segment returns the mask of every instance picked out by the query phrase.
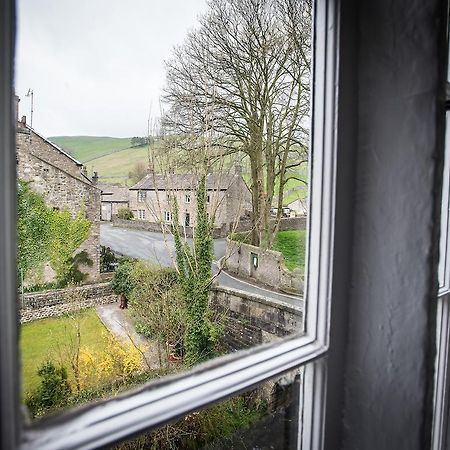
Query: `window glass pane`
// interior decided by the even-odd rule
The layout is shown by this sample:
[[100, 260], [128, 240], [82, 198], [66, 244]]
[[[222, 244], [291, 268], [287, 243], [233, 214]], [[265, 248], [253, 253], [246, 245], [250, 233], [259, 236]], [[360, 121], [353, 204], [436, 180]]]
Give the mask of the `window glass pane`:
[[109, 447], [115, 450], [132, 450], [152, 448], [163, 449], [179, 448], [212, 450], [227, 449], [297, 449], [299, 414], [304, 409], [300, 401], [303, 379], [303, 369], [300, 368], [281, 377], [266, 382], [249, 391], [219, 403], [207, 409], [194, 412], [169, 425], [152, 432], [145, 433], [134, 439]]
[[[306, 262], [309, 173], [311, 37], [311, 6], [309, 1], [182, 1], [176, 11], [168, 11], [166, 3], [133, 6], [50, 1], [51, 7], [43, 9], [25, 0], [18, 0], [19, 35], [17, 77], [18, 272], [20, 294], [23, 401], [34, 419], [91, 401], [108, 398], [153, 379], [186, 371], [198, 364], [226, 354], [277, 341], [304, 331]], [[177, 14], [168, 25], [167, 15]]]

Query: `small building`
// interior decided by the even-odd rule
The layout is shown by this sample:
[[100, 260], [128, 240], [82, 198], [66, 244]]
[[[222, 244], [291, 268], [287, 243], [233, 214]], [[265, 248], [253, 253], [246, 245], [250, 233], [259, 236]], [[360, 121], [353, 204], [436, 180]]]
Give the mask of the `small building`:
[[[91, 279], [96, 278], [99, 272], [100, 224], [100, 191], [86, 174], [83, 164], [37, 132], [28, 125], [24, 116], [21, 121], [17, 121], [16, 136], [16, 147], [17, 177], [30, 182], [31, 187], [34, 191], [43, 195], [47, 206], [62, 210], [67, 209], [74, 218], [83, 206], [86, 217], [91, 223], [90, 236], [79, 246], [79, 251], [85, 250], [93, 262], [91, 267], [86, 266], [82, 269]], [[20, 100], [16, 97], [17, 105]]]
[[126, 186], [111, 184], [101, 183], [103, 184], [97, 184], [97, 187], [101, 189], [101, 221], [112, 221], [113, 218], [116, 217], [120, 208], [129, 207], [129, 188]]
[[[193, 174], [169, 174], [165, 175], [150, 173], [129, 190], [130, 208], [133, 212], [135, 219], [161, 225], [173, 225], [173, 198], [176, 198], [179, 211], [179, 225], [189, 229], [196, 226], [196, 192], [198, 184], [198, 177]], [[214, 229], [220, 229], [220, 235], [225, 235], [241, 217], [248, 215], [251, 208], [251, 194], [243, 179], [239, 169], [235, 169], [234, 173], [228, 174], [208, 173], [206, 183], [208, 213], [214, 217]]]

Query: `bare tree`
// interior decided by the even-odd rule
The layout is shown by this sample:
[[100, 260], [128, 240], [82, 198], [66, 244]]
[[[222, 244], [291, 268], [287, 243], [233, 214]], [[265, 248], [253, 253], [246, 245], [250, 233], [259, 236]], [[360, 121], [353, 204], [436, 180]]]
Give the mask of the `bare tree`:
[[[285, 185], [289, 179], [298, 177], [300, 165], [307, 163], [311, 32], [311, 0], [210, 0], [208, 13], [201, 19], [201, 27], [189, 34], [183, 46], [174, 49], [174, 58], [167, 62], [167, 85], [165, 99], [170, 108], [164, 118], [163, 125], [173, 135], [182, 136], [189, 147], [194, 147], [207, 126], [213, 137], [213, 151], [219, 157], [239, 151], [244, 153], [249, 159], [251, 178], [253, 234], [251, 239], [255, 245], [270, 246], [280, 218]], [[270, 211], [275, 197], [278, 207], [277, 221], [270, 223]]]

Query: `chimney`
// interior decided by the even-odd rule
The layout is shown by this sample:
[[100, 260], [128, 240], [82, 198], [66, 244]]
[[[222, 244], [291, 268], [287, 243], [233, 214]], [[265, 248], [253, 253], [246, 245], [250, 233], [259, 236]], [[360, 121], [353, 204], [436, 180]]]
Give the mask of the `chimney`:
[[236, 175], [242, 175], [242, 165], [240, 164], [235, 164], [234, 169], [235, 176]]
[[15, 99], [14, 105], [15, 107], [15, 112], [16, 122], [20, 121], [19, 120], [19, 105], [20, 99], [16, 94], [15, 97], [14, 95]]
[[21, 124], [25, 126], [26, 124], [26, 117], [24, 114], [21, 119]]
[[94, 171], [93, 174], [92, 178], [92, 182], [93, 184], [97, 184], [98, 182], [99, 177], [98, 176], [98, 172]]

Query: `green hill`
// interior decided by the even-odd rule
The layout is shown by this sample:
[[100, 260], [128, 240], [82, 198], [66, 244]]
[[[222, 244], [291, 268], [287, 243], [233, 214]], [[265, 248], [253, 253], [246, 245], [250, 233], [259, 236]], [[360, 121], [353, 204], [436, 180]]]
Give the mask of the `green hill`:
[[[148, 147], [135, 147], [113, 152], [89, 161], [85, 164], [88, 170], [88, 174], [92, 174], [95, 170], [98, 173], [102, 181], [117, 182], [124, 182], [129, 172], [134, 168], [137, 163], [141, 162], [148, 166]], [[110, 179], [104, 180], [102, 177], [107, 177]]]
[[103, 156], [122, 150], [126, 149], [131, 147], [131, 138], [98, 137], [96, 136], [55, 136], [48, 139], [62, 148], [75, 158], [84, 163]]

